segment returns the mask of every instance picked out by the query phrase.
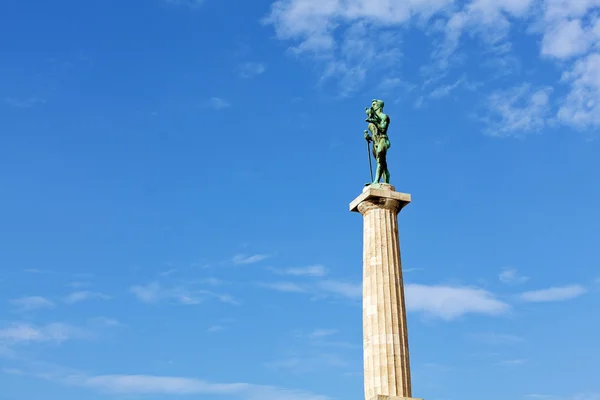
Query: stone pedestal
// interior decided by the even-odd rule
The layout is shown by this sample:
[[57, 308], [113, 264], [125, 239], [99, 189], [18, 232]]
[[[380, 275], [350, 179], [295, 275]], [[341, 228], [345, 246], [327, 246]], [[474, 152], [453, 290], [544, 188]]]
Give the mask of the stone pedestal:
[[364, 217], [363, 282], [363, 327], [365, 400], [409, 400], [412, 395], [406, 314], [399, 242], [397, 216], [401, 209], [412, 201], [410, 194], [396, 192], [394, 187], [388, 184], [373, 184], [365, 187], [362, 193], [350, 205], [350, 211], [360, 212]]
[[422, 400], [424, 399], [420, 399], [405, 397], [391, 396], [379, 395], [367, 400]]

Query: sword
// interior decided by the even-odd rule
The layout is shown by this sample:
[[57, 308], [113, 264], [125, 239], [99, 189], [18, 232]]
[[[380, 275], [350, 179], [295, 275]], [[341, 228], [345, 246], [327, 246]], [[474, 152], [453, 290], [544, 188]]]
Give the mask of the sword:
[[[370, 142], [369, 140], [365, 138], [367, 143], [367, 152], [369, 163], [370, 172], [371, 182], [373, 182], [373, 176], [371, 156], [370, 146]], [[368, 133], [368, 131], [365, 131], [365, 133]]]

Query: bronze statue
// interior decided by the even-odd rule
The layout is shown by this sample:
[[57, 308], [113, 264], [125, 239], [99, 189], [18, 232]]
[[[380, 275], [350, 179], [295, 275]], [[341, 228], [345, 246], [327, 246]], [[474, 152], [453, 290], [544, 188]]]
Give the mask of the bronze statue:
[[[370, 107], [365, 109], [367, 114], [368, 130], [364, 130], [364, 136], [367, 141], [368, 148], [373, 141], [373, 148], [372, 153], [377, 163], [375, 179], [373, 179], [372, 168], [371, 173], [372, 183], [378, 183], [383, 178], [384, 183], [390, 183], [390, 174], [388, 169], [386, 156], [387, 152], [391, 145], [387, 135], [387, 132], [390, 121], [390, 117], [383, 112], [384, 105], [384, 101], [373, 99]], [[371, 166], [370, 154], [369, 156], [369, 162]]]

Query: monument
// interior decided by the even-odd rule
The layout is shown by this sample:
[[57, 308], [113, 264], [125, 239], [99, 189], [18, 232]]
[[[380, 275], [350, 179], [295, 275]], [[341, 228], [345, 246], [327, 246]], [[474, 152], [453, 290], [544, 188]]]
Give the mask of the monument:
[[390, 182], [390, 175], [387, 164], [387, 152], [391, 146], [387, 134], [390, 118], [383, 112], [384, 102], [380, 100], [373, 100], [370, 108], [366, 108], [368, 127], [364, 134], [367, 144], [370, 166], [370, 143], [373, 143], [373, 155], [377, 163], [376, 175], [374, 180], [371, 172], [371, 183], [366, 184], [361, 194], [350, 203], [350, 211], [362, 213], [363, 217], [363, 330], [365, 400], [412, 400], [412, 396], [407, 324], [398, 229], [398, 214], [411, 200], [410, 194], [397, 192]]

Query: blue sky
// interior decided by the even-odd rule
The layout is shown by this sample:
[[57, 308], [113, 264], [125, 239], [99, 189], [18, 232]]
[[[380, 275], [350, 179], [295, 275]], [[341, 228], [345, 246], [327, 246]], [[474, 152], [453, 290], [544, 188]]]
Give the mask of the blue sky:
[[434, 400], [516, 399], [599, 400], [598, 361], [600, 269], [598, 265], [600, 80], [600, 2], [593, 0], [471, 0], [415, 0], [395, 3], [383, 0], [259, 0], [31, 1], [3, 0], [0, 5], [0, 182], [0, 400], [224, 399], [356, 400], [363, 399], [361, 309], [362, 217], [347, 210], [369, 177], [364, 138], [364, 109], [373, 98], [384, 98], [391, 119], [389, 165], [396, 190], [413, 194], [413, 202], [399, 215], [406, 286], [414, 396]]

